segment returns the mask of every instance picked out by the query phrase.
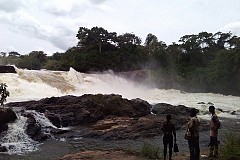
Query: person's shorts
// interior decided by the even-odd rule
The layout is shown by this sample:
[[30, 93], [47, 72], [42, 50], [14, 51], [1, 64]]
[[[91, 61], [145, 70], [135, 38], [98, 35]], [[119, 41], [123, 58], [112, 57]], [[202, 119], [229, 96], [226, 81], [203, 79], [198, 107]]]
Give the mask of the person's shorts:
[[210, 144], [208, 145], [213, 146], [217, 144], [218, 144], [218, 142], [217, 137], [214, 137], [210, 136]]
[[169, 147], [173, 147], [173, 135], [171, 134], [167, 134], [163, 136], [163, 143], [165, 146], [169, 144]]

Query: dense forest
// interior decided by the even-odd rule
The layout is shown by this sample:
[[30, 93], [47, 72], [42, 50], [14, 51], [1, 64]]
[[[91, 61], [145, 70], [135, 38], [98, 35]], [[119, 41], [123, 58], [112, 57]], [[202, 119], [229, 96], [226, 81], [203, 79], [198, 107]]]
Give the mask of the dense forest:
[[212, 92], [225, 94], [240, 95], [240, 37], [234, 36], [231, 32], [227, 33], [218, 32], [214, 33], [203, 32], [196, 34], [182, 36], [177, 43], [173, 43], [169, 45], [160, 40], [153, 34], [149, 33], [144, 42], [136, 35], [132, 33], [126, 33], [118, 36], [116, 32], [110, 32], [101, 27], [94, 27], [90, 29], [84, 27], [80, 27], [76, 36], [78, 40], [78, 44], [70, 48], [63, 53], [54, 53], [49, 57], [42, 51], [33, 51], [27, 55], [21, 55], [15, 51], [7, 53], [3, 52], [0, 53], [0, 65], [15, 64], [18, 68], [37, 69], [60, 70], [67, 71], [71, 67], [80, 72], [104, 71], [109, 70], [116, 72], [130, 71], [144, 69], [150, 72], [152, 82], [158, 87], [165, 88], [174, 88], [194, 92]]

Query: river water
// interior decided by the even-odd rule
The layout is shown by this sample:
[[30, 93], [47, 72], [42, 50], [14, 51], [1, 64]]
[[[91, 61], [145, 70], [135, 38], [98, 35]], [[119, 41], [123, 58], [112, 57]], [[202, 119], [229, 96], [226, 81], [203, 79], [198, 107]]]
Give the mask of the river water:
[[[222, 138], [225, 133], [230, 131], [239, 133], [240, 113], [240, 97], [209, 93], [187, 93], [176, 90], [166, 90], [146, 87], [150, 85], [139, 84], [121, 77], [119, 77], [110, 72], [102, 74], [86, 74], [77, 72], [73, 69], [67, 72], [42, 70], [40, 71], [20, 69], [16, 68], [17, 74], [10, 73], [0, 74], [0, 83], [6, 83], [8, 87], [7, 88], [10, 93], [10, 97], [7, 98], [7, 102], [17, 102], [31, 100], [38, 100], [43, 98], [55, 96], [72, 95], [80, 96], [84, 94], [96, 94], [100, 93], [105, 94], [119, 94], [128, 99], [139, 98], [147, 101], [151, 104], [160, 103], [168, 103], [174, 105], [184, 105], [190, 107], [195, 107], [201, 111], [198, 116], [204, 120], [209, 120], [210, 116], [207, 111], [210, 104], [214, 104], [215, 107], [223, 110], [225, 112], [217, 112], [223, 124], [220, 134]], [[112, 141], [99, 141], [95, 139], [83, 139], [80, 137], [71, 137], [67, 135], [57, 140], [50, 140], [40, 144], [31, 140], [24, 132], [26, 120], [23, 117], [19, 116], [19, 118], [14, 124], [10, 124], [12, 129], [7, 136], [1, 139], [1, 143], [11, 149], [8, 154], [0, 154], [0, 159], [22, 159], [26, 160], [31, 159], [54, 159], [63, 155], [86, 149], [120, 148], [139, 149], [143, 144], [145, 140], [129, 141], [120, 141], [116, 142]], [[180, 129], [178, 132], [178, 141], [183, 151], [188, 151], [185, 140], [182, 138], [185, 131]], [[204, 131], [201, 134], [201, 146], [206, 148], [208, 141], [208, 132]], [[161, 146], [161, 136], [146, 140]], [[44, 115], [37, 115], [44, 125], [51, 125], [44, 117]]]

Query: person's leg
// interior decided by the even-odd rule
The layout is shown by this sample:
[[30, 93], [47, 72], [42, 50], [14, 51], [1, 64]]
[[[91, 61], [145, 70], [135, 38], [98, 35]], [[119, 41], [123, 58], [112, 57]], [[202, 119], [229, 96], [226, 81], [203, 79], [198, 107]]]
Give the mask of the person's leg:
[[217, 137], [214, 137], [214, 143], [215, 141], [214, 148], [214, 157], [217, 158], [218, 156], [218, 142]]
[[194, 148], [193, 144], [194, 142], [192, 138], [191, 137], [188, 141], [189, 148], [190, 154], [190, 160], [194, 160]]
[[199, 142], [199, 138], [200, 137], [194, 139], [194, 148], [195, 154], [194, 152], [195, 156], [194, 155], [195, 159], [195, 160], [199, 160], [200, 156], [200, 151]]
[[169, 160], [171, 160], [172, 156], [172, 147], [173, 146], [169, 145]]
[[214, 149], [215, 141], [214, 137], [210, 136], [210, 145], [209, 143], [210, 149], [209, 158], [212, 158], [214, 153]]
[[169, 137], [169, 160], [171, 160], [172, 156], [173, 140], [173, 136], [171, 134]]
[[167, 145], [164, 144], [164, 160], [166, 160], [167, 150]]
[[166, 160], [167, 150], [167, 143], [168, 145], [167, 139], [165, 134], [163, 137], [164, 153], [164, 160]]

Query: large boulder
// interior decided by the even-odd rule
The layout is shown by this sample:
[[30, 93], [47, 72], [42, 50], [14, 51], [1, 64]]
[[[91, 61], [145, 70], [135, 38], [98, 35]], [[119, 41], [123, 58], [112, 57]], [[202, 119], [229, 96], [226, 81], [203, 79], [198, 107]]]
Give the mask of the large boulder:
[[56, 97], [46, 98], [39, 101], [33, 101], [17, 103], [9, 103], [8, 106], [16, 107], [20, 106], [28, 110], [35, 110], [39, 112], [44, 113], [55, 126], [64, 126], [62, 127], [77, 125], [81, 124], [94, 123], [108, 116], [135, 117], [139, 117], [144, 116], [150, 114], [151, 105], [147, 102], [140, 99], [129, 100], [123, 98], [119, 95], [104, 95], [100, 94], [94, 95], [87, 94], [79, 97], [74, 96], [70, 96]]
[[12, 66], [1, 66], [0, 64], [0, 73], [16, 73], [16, 71], [14, 67]]
[[191, 108], [187, 107], [183, 105], [174, 106], [174, 105], [163, 103], [159, 103], [154, 105], [153, 104], [152, 112], [155, 114], [159, 115], [168, 114], [180, 116], [188, 116], [190, 112]]
[[7, 130], [8, 128], [8, 127], [7, 123], [12, 122], [17, 119], [17, 116], [13, 110], [9, 108], [0, 108], [0, 133]]
[[14, 111], [10, 108], [0, 108], [0, 124], [5, 124], [13, 121], [17, 119], [17, 116]]

